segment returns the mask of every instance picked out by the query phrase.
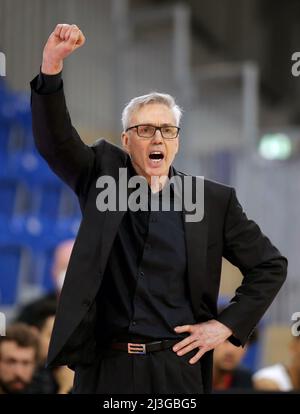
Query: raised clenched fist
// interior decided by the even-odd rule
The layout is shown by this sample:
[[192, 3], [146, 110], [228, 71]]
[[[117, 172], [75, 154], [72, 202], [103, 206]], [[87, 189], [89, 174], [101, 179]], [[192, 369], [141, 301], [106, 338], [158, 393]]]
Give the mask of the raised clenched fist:
[[83, 34], [80, 29], [76, 25], [62, 24], [58, 24], [55, 29], [51, 34], [48, 39], [43, 52], [43, 60], [41, 69], [43, 73], [48, 74], [54, 74], [58, 73], [62, 70], [63, 64], [63, 60], [77, 49], [82, 46], [85, 42], [85, 38]]

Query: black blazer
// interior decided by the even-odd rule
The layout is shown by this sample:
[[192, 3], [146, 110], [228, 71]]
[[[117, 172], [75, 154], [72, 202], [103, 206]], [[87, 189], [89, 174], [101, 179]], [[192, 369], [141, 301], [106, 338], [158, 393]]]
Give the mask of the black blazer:
[[[62, 87], [58, 92], [46, 95], [39, 94], [35, 91], [37, 78], [31, 82], [32, 92], [32, 109], [33, 131], [37, 148], [54, 172], [75, 191], [78, 197], [83, 216], [69, 264], [59, 303], [48, 356], [48, 366], [66, 364], [70, 366], [93, 363], [96, 356], [95, 325], [96, 315], [95, 297], [100, 287], [108, 257], [116, 234], [124, 212], [99, 212], [96, 207], [96, 198], [99, 191], [96, 187], [96, 180], [101, 175], [111, 175], [117, 180], [120, 167], [126, 168], [129, 156], [122, 150], [104, 140], [99, 140], [91, 147], [84, 144], [71, 123]], [[233, 188], [205, 179], [204, 186], [204, 219], [199, 222], [185, 222], [185, 228], [187, 249], [188, 279], [192, 306], [197, 322], [215, 318], [231, 328], [234, 334], [230, 339], [238, 345], [244, 345], [252, 331], [274, 298], [286, 277], [287, 261], [260, 230], [257, 224], [247, 218], [238, 201]], [[242, 285], [238, 288], [228, 307], [218, 316], [216, 306], [219, 288], [222, 255], [240, 269], [244, 277]], [[202, 357], [204, 389], [208, 392], [211, 383], [212, 351]]]

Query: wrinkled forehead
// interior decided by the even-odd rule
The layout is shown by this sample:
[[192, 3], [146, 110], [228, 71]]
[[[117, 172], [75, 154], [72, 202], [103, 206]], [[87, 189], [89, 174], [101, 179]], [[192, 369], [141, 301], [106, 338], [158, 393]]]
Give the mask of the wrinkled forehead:
[[176, 125], [176, 121], [175, 116], [173, 110], [166, 105], [162, 103], [149, 103], [141, 106], [135, 109], [132, 113], [130, 117], [130, 124], [134, 125], [139, 124], [159, 124], [159, 125], [163, 124]]

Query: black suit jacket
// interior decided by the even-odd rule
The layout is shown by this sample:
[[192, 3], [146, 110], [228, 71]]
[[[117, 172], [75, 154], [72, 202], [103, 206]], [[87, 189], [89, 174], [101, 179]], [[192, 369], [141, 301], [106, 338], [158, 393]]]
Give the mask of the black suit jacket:
[[[75, 191], [79, 200], [83, 216], [71, 257], [60, 299], [48, 356], [48, 365], [66, 364], [70, 366], [93, 363], [96, 356], [95, 323], [96, 308], [95, 297], [100, 287], [111, 248], [124, 212], [99, 212], [96, 207], [96, 198], [99, 191], [96, 187], [96, 180], [101, 175], [111, 175], [117, 180], [120, 167], [126, 168], [129, 156], [119, 148], [101, 139], [90, 147], [84, 144], [71, 123], [65, 101], [63, 88], [56, 93], [41, 95], [35, 92], [37, 77], [32, 82], [32, 107], [33, 131], [37, 148], [54, 172]], [[199, 322], [215, 318], [231, 328], [234, 333], [230, 340], [243, 345], [279, 290], [286, 277], [287, 262], [254, 222], [248, 219], [237, 199], [233, 188], [205, 179], [204, 186], [204, 220], [195, 223], [185, 222], [189, 287], [192, 305], [196, 318]], [[216, 304], [219, 289], [222, 255], [242, 271], [244, 278], [229, 306], [218, 316]], [[212, 353], [208, 352], [202, 359], [204, 388], [209, 391], [211, 380]]]

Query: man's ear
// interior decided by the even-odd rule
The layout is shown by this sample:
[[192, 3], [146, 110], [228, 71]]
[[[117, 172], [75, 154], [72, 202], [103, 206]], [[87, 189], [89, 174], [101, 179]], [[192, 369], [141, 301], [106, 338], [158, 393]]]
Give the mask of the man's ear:
[[129, 152], [129, 137], [127, 133], [126, 132], [122, 132], [121, 136], [121, 140], [123, 148], [128, 154]]

